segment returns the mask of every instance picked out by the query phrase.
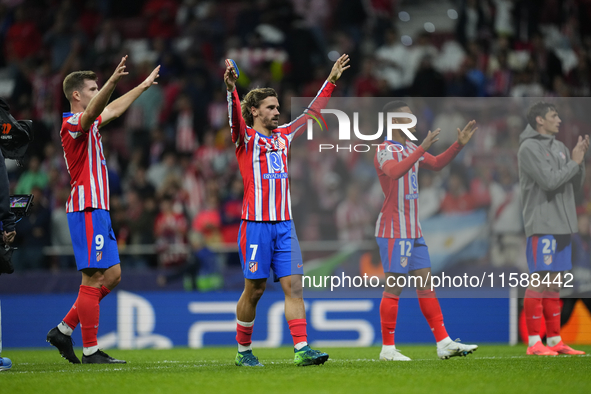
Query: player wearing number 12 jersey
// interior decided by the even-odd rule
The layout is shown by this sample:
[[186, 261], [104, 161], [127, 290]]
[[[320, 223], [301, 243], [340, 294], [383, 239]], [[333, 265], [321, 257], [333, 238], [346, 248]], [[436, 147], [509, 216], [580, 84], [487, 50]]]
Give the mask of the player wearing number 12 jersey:
[[[237, 332], [238, 352], [234, 363], [239, 366], [263, 366], [252, 353], [251, 340], [257, 304], [265, 289], [267, 279], [272, 267], [275, 280], [280, 282], [285, 295], [285, 315], [294, 343], [294, 363], [299, 366], [323, 364], [328, 358], [328, 354], [310, 348], [307, 343], [305, 310], [302, 294], [303, 261], [291, 215], [287, 155], [292, 140], [304, 131], [308, 119], [307, 110], [292, 122], [278, 127], [279, 105], [276, 92], [269, 88], [254, 89], [247, 94], [241, 104], [235, 88], [235, 84], [238, 74], [230, 62], [224, 76], [226, 85], [230, 126], [244, 186], [242, 217], [238, 238], [239, 252], [246, 284], [237, 306]], [[310, 106], [310, 112], [318, 111], [325, 107], [342, 72], [348, 68], [349, 56], [343, 55], [335, 63], [327, 80]]]
[[[377, 220], [375, 233], [386, 278], [386, 286], [380, 306], [380, 314], [383, 345], [379, 359], [390, 361], [409, 361], [410, 359], [399, 352], [395, 347], [394, 336], [397, 319], [399, 297], [403, 289], [397, 285], [396, 278], [409, 274], [422, 277], [422, 286], [418, 285], [417, 292], [420, 308], [436, 338], [438, 355], [442, 360], [455, 356], [465, 356], [477, 349], [477, 345], [468, 345], [452, 341], [446, 332], [439, 303], [434, 292], [431, 288], [431, 265], [427, 246], [424, 241], [418, 217], [418, 169], [422, 168], [438, 171], [450, 163], [476, 131], [475, 121], [470, 121], [462, 131], [458, 130], [458, 141], [453, 144], [443, 153], [435, 157], [426, 152], [436, 140], [440, 130], [431, 131], [420, 146], [415, 145], [402, 130], [394, 129], [392, 136], [393, 140], [387, 140], [379, 146], [374, 162], [382, 189], [385, 195], [385, 200]], [[401, 101], [395, 101], [386, 105], [383, 112], [412, 113], [407, 104]], [[407, 118], [402, 117], [392, 119], [396, 123], [409, 123]], [[411, 127], [410, 132], [415, 133], [416, 129]]]
[[82, 275], [82, 281], [76, 301], [61, 323], [48, 332], [47, 341], [58, 349], [61, 355], [73, 364], [81, 363], [73, 349], [71, 335], [76, 326], [80, 323], [83, 345], [82, 364], [117, 364], [126, 362], [112, 358], [98, 348], [97, 337], [100, 311], [99, 302], [119, 284], [121, 276], [117, 246], [109, 215], [109, 190], [107, 169], [99, 129], [120, 116], [146, 90], [151, 87], [158, 76], [159, 66], [139, 85], [107, 106], [110, 97], [121, 77], [126, 74], [126, 55], [99, 92], [96, 73], [89, 71], [79, 71], [71, 73], [64, 79], [63, 89], [71, 107], [71, 112], [64, 114], [60, 134], [67, 167], [71, 177], [71, 193], [66, 205], [68, 221], [77, 266]]

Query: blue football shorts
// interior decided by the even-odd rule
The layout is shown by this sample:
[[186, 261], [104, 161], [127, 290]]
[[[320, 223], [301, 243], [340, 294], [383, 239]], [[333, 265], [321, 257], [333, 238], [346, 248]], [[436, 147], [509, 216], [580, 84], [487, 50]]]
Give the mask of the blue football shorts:
[[393, 273], [406, 274], [410, 271], [425, 268], [431, 268], [431, 263], [427, 246], [423, 237], [417, 238], [408, 238], [404, 239], [400, 238], [389, 238], [375, 237], [379, 247], [380, 255], [383, 267], [385, 273]]
[[534, 235], [527, 238], [527, 246], [526, 253], [528, 266], [530, 273], [545, 271], [560, 272], [572, 269], [572, 261], [571, 234], [564, 235]]
[[268, 278], [270, 274], [270, 269], [273, 269], [274, 279], [277, 283], [281, 277], [293, 275], [303, 275], [303, 260], [293, 221], [259, 222], [242, 220], [238, 236], [239, 254], [245, 279], [261, 279]]
[[78, 270], [91, 268], [106, 269], [112, 266], [120, 263], [116, 238], [111, 223], [109, 212], [101, 209], [96, 209], [67, 213], [67, 217], [74, 251], [75, 258]]

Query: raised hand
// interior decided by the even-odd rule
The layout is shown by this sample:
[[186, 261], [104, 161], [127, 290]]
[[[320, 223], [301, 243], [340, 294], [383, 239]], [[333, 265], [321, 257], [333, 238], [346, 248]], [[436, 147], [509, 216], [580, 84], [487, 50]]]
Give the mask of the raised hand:
[[439, 134], [441, 129], [439, 128], [432, 132], [431, 133], [430, 129], [427, 136], [422, 143], [421, 146], [426, 152], [430, 147], [431, 145], [437, 141], [438, 141], [438, 138], [437, 138]]
[[152, 86], [157, 84], [159, 83], [154, 80], [159, 77], [159, 71], [161, 66], [159, 64], [151, 73], [140, 85], [144, 90], [146, 90]]
[[348, 64], [350, 60], [348, 54], [343, 54], [335, 63], [327, 80], [334, 84], [341, 76], [344, 70], [345, 70], [351, 67]]
[[578, 164], [580, 165], [584, 160], [585, 154], [589, 147], [589, 136], [585, 134], [585, 138], [584, 138], [580, 136], [579, 135], [577, 144], [573, 150], [571, 155], [572, 159], [573, 160]]
[[235, 87], [235, 85], [237, 78], [235, 78], [233, 71], [232, 73], [232, 68], [231, 66], [227, 66], [224, 75], [224, 81], [226, 85], [228, 91], [233, 91]]
[[477, 129], [475, 120], [471, 120], [464, 128], [463, 130], [457, 129], [458, 133], [458, 140], [457, 138], [458, 143], [462, 145], [466, 145], [469, 141], [474, 133]]
[[117, 83], [122, 77], [123, 76], [128, 74], [129, 73], [125, 71], [126, 66], [126, 62], [128, 57], [129, 56], [125, 55], [117, 67], [110, 79], [112, 82]]

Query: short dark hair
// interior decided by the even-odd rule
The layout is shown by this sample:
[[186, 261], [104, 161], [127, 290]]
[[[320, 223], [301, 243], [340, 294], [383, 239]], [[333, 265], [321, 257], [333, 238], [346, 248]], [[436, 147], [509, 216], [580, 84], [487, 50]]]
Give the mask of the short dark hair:
[[66, 97], [70, 102], [73, 91], [81, 90], [84, 86], [84, 81], [87, 80], [97, 81], [98, 78], [95, 72], [91, 71], [76, 71], [71, 73], [64, 79], [63, 84], [63, 91]]
[[405, 107], [409, 107], [407, 103], [403, 101], [399, 100], [395, 100], [397, 101], [392, 101], [383, 106], [383, 112], [387, 113], [388, 112], [393, 112], [400, 109], [401, 108]]
[[545, 102], [541, 101], [534, 104], [528, 109], [527, 116], [527, 120], [531, 127], [535, 130], [537, 130], [537, 123], [536, 118], [539, 116], [544, 118], [547, 113], [552, 110], [557, 111], [555, 105]]
[[243, 99], [241, 103], [241, 107], [242, 115], [245, 121], [246, 125], [251, 127], [254, 125], [254, 121], [251, 109], [252, 107], [259, 108], [262, 102], [268, 97], [278, 97], [278, 96], [275, 90], [271, 88], [256, 88], [247, 93]]

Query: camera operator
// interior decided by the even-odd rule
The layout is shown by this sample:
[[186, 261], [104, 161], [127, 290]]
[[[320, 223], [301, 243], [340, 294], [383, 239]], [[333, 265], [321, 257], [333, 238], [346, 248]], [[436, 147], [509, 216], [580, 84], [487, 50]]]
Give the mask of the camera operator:
[[15, 216], [10, 209], [10, 197], [8, 176], [5, 164], [5, 158], [17, 160], [18, 164], [22, 163], [29, 143], [32, 139], [32, 121], [28, 120], [17, 121], [10, 114], [10, 106], [0, 97], [0, 223], [2, 234], [0, 241], [0, 273], [12, 273], [12, 265], [10, 261], [12, 250], [9, 246], [14, 240], [16, 235], [15, 226]]
[[[15, 227], [15, 215], [10, 210], [10, 197], [8, 176], [5, 163], [5, 159], [0, 149], [0, 227], [2, 230], [2, 240], [0, 241], [0, 245], [4, 250], [4, 245], [10, 245], [14, 240], [16, 234]], [[13, 273], [6, 271], [9, 269], [4, 267], [9, 265], [7, 261], [0, 261], [0, 273]], [[2, 255], [7, 252], [1, 251]]]
[[[22, 121], [16, 121], [9, 113], [10, 108], [6, 102], [0, 98], [0, 229], [2, 236], [0, 239], [0, 273], [10, 274], [14, 272], [11, 260], [13, 250], [10, 246], [14, 240], [16, 235], [15, 226], [15, 216], [10, 207], [10, 196], [8, 176], [4, 157], [21, 161], [24, 157], [28, 144], [32, 139], [32, 122], [28, 120]], [[0, 372], [11, 369], [12, 364], [11, 359], [0, 357]], [[1, 322], [1, 308], [0, 311], [0, 356], [2, 351]]]
[[[4, 244], [9, 245], [13, 242], [16, 234], [15, 227], [15, 216], [10, 210], [10, 206], [9, 185], [8, 176], [5, 164], [5, 159], [0, 148], [0, 226], [2, 230], [2, 242], [0, 242], [0, 273], [12, 273], [13, 270], [10, 263], [10, 256], [8, 256], [8, 260], [4, 262], [4, 254], [9, 252], [4, 248]], [[1, 308], [0, 310], [0, 371], [7, 370], [12, 367], [12, 363], [10, 359], [1, 357], [2, 346], [1, 325]]]

